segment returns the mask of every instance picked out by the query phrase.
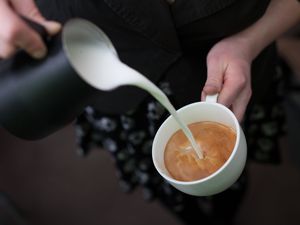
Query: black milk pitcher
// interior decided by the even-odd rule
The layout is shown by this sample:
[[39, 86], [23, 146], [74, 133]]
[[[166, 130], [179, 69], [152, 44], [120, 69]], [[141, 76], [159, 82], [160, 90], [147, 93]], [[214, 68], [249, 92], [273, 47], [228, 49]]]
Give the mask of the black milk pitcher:
[[[95, 71], [94, 65], [99, 65], [98, 59], [107, 57], [114, 58], [117, 63], [118, 61], [117, 53], [107, 36], [96, 26], [90, 22], [82, 19], [76, 18], [69, 21], [64, 25], [62, 31], [57, 35], [49, 39], [43, 27], [27, 19], [25, 19], [30, 25], [42, 35], [48, 47], [48, 53], [47, 57], [41, 60], [36, 60], [32, 58], [23, 51], [19, 51], [14, 57], [0, 62], [0, 124], [11, 133], [18, 137], [25, 139], [32, 140], [43, 138], [67, 125], [73, 121], [93, 99], [102, 93], [99, 88], [94, 87], [93, 82]], [[95, 49], [101, 49], [101, 53], [97, 52], [95, 58]]]

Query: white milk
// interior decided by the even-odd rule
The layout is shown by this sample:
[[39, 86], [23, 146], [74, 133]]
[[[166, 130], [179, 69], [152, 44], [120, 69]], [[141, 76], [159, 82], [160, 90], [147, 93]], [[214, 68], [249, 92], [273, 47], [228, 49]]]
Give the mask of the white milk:
[[[122, 63], [118, 60], [114, 60], [117, 58], [114, 55], [111, 59], [108, 55], [105, 60], [106, 62], [106, 68], [113, 68], [108, 74], [106, 70], [106, 74], [112, 77], [115, 80], [110, 82], [112, 85], [115, 81], [117, 86], [124, 85], [131, 85], [136, 86], [143, 89], [149, 93], [166, 108], [169, 112], [175, 119], [182, 130], [187, 137], [198, 156], [201, 160], [204, 157], [199, 145], [196, 142], [190, 130], [186, 124], [181, 120], [173, 106], [166, 95], [153, 83], [148, 79], [135, 70]], [[111, 63], [109, 67], [108, 65]]]
[[63, 32], [64, 48], [68, 57], [68, 58], [80, 77], [93, 87], [105, 91], [109, 91], [123, 85], [132, 85], [143, 89], [148, 92], [164, 106], [176, 120], [184, 133], [188, 138], [200, 159], [203, 158], [202, 152], [196, 142], [191, 132], [178, 116], [174, 108], [165, 94], [156, 86], [152, 82], [135, 70], [122, 63], [119, 59], [115, 50], [112, 44], [106, 35], [94, 25], [86, 21], [78, 19], [76, 19], [66, 25]]

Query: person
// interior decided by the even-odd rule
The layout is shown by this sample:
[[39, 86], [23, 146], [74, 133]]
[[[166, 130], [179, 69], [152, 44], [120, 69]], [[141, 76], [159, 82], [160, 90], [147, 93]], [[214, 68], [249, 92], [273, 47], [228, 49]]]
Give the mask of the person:
[[300, 62], [299, 58], [300, 50], [300, 24], [298, 24], [298, 25], [294, 27], [285, 34], [278, 38], [277, 42], [278, 52], [281, 59], [281, 64], [287, 80], [288, 86], [288, 90], [290, 91], [294, 91], [292, 90], [298, 91], [299, 89], [300, 75]]
[[[86, 1], [81, 0], [67, 1], [37, 1], [41, 14], [31, 0], [3, 0], [0, 5], [0, 19], [10, 22], [0, 32], [1, 47], [0, 54], [3, 59], [12, 56], [18, 48], [22, 48], [37, 59], [45, 56], [45, 47], [38, 37], [16, 14], [26, 15], [45, 26], [50, 35], [56, 33], [60, 28], [58, 24], [45, 20], [40, 14], [51, 20], [56, 20], [62, 23], [73, 17], [83, 17], [95, 23], [109, 36], [116, 48], [120, 58], [123, 62], [136, 69], [156, 83], [167, 95], [176, 108], [195, 101], [204, 100], [207, 95], [219, 93], [218, 102], [230, 108], [243, 124], [248, 143], [250, 157], [262, 162], [279, 162], [277, 139], [280, 135], [283, 119], [283, 113], [280, 103], [280, 75], [276, 69], [276, 51], [273, 41], [300, 19], [300, 8], [297, 0], [212, 0], [190, 1], [178, 0], [168, 1], [108, 0], [98, 1], [94, 0]], [[162, 106], [144, 91], [131, 87], [122, 87], [110, 92], [105, 93], [86, 109], [78, 119], [76, 128], [80, 153], [85, 155], [95, 146], [108, 150], [112, 155], [117, 167], [118, 175], [122, 189], [127, 192], [133, 191], [137, 186], [142, 186], [146, 200], [157, 199], [186, 224], [198, 224], [200, 219], [205, 224], [231, 224], [245, 193], [247, 181], [246, 170], [239, 180], [227, 191], [213, 196], [198, 198], [186, 195], [174, 189], [163, 180], [154, 169], [151, 158], [151, 145], [155, 132], [168, 114]]]
[[52, 21], [47, 21], [40, 13], [38, 9], [33, 1], [15, 1], [5, 0], [0, 2], [1, 21], [5, 21], [1, 29], [0, 42], [0, 58], [8, 58], [15, 54], [18, 49], [23, 49], [29, 54], [33, 57], [39, 59], [44, 57], [47, 53], [47, 49], [40, 36], [29, 27], [18, 15], [22, 15], [30, 17], [33, 20], [43, 25], [49, 33], [50, 35], [54, 35], [60, 30], [61, 26], [59, 23]]
[[276, 41], [278, 49], [278, 53], [280, 58], [279, 63], [285, 82], [285, 105], [287, 113], [287, 128], [289, 148], [289, 157], [296, 166], [300, 166], [300, 156], [297, 150], [300, 143], [298, 137], [293, 130], [299, 126], [298, 115], [300, 108], [299, 100], [300, 82], [300, 22], [297, 25], [280, 37]]

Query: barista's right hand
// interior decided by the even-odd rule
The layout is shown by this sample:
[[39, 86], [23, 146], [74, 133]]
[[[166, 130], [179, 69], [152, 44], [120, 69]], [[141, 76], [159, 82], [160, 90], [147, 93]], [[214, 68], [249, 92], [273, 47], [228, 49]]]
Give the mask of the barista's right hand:
[[59, 23], [52, 21], [47, 21], [41, 14], [34, 2], [34, 0], [0, 0], [0, 19], [1, 23], [0, 34], [0, 58], [8, 58], [15, 54], [18, 49], [23, 49], [30, 55], [34, 58], [39, 59], [43, 58], [47, 53], [47, 49], [42, 39], [37, 32], [32, 29], [21, 19], [19, 15], [22, 15], [44, 26], [47, 31], [50, 35], [54, 35], [60, 31], [61, 27]]

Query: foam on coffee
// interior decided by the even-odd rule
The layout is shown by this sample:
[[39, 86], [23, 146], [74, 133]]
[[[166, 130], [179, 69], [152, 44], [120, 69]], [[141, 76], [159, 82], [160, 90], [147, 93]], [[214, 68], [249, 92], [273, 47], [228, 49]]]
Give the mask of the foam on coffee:
[[199, 159], [187, 138], [181, 130], [176, 131], [166, 145], [164, 156], [165, 165], [168, 171], [173, 178], [180, 181], [190, 181], [202, 179], [210, 175], [219, 169], [227, 160], [230, 156], [236, 141], [236, 132], [231, 128], [222, 124], [214, 122], [199, 122], [188, 125], [197, 143], [200, 145], [204, 155], [204, 159]]

